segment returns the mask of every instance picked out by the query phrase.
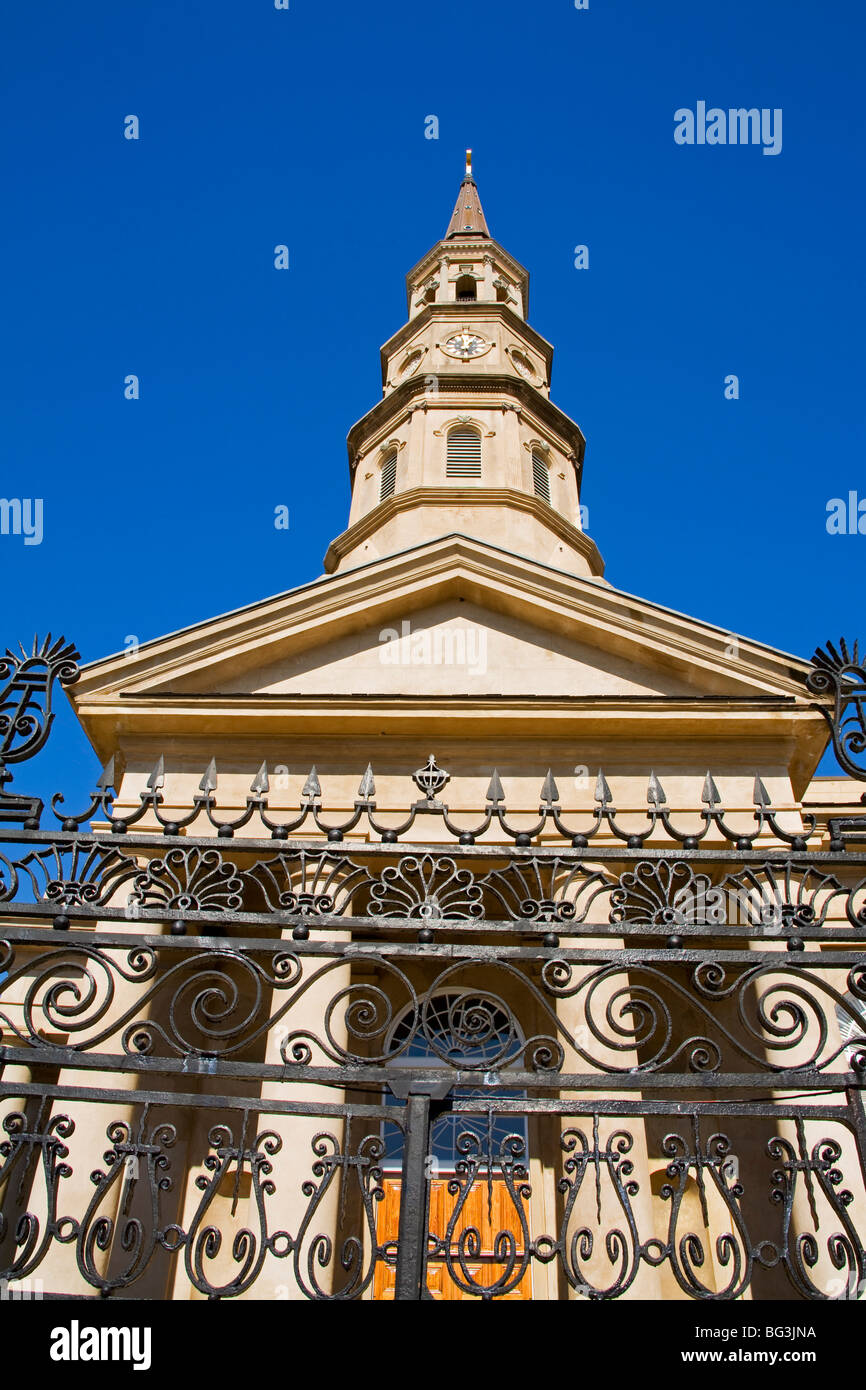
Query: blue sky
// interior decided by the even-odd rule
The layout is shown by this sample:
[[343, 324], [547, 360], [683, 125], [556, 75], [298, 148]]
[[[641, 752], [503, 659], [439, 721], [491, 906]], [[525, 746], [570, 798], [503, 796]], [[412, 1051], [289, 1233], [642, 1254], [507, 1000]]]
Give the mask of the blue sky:
[[[404, 274], [445, 231], [469, 145], [491, 232], [531, 270], [531, 323], [556, 346], [552, 396], [588, 436], [583, 500], [614, 585], [805, 657], [828, 637], [861, 635], [866, 537], [827, 535], [828, 499], [866, 490], [863, 450], [864, 7], [854, 1], [730, 0], [724, 6], [647, 0], [543, 0], [539, 5], [443, 0], [435, 7], [333, 0], [205, 0], [86, 3], [43, 1], [6, 9], [2, 50], [3, 340], [1, 496], [44, 499], [43, 544], [0, 535], [5, 644], [49, 628], [75, 639], [88, 661], [317, 577], [328, 541], [343, 529], [349, 504], [345, 433], [380, 397], [378, 348], [405, 320]], [[676, 145], [673, 112], [698, 103], [783, 110], [783, 150], [774, 158], [753, 147]], [[15, 784], [43, 794], [61, 784], [81, 803], [96, 762], [65, 707], [50, 749]], [[287, 244], [292, 268], [275, 271], [273, 247]], [[124, 377], [140, 376], [140, 400], [124, 400]], [[126, 115], [139, 116], [140, 140], [122, 138]], [[288, 533], [272, 526], [278, 504], [292, 511]], [[589, 270], [574, 269], [575, 245], [589, 246]], [[740, 400], [725, 400], [725, 376], [739, 376]], [[439, 140], [424, 139], [426, 116], [439, 117]]]

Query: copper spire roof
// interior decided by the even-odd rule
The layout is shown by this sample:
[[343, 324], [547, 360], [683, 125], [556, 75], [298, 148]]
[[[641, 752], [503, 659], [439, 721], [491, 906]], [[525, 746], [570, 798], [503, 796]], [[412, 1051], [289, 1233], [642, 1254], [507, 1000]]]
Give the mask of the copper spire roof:
[[466, 154], [466, 174], [462, 183], [453, 215], [446, 234], [445, 240], [473, 236], [489, 239], [490, 234], [481, 204], [476, 183], [472, 176], [471, 149]]

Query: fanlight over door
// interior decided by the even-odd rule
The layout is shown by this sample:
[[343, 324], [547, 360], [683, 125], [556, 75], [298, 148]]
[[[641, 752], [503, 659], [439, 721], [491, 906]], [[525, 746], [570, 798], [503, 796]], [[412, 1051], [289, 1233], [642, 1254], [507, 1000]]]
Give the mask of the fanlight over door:
[[[518, 1258], [525, 1253], [524, 1224], [528, 1230], [528, 1204], [524, 1201], [525, 1223], [516, 1218], [513, 1199], [503, 1178], [496, 1171], [496, 1159], [504, 1144], [515, 1138], [527, 1152], [527, 1117], [523, 1116], [445, 1114], [432, 1125], [428, 1191], [429, 1197], [427, 1287], [432, 1299], [447, 1301], [472, 1301], [473, 1295], [460, 1287], [449, 1268], [462, 1272], [461, 1255], [470, 1282], [490, 1286], [506, 1272], [500, 1254], [497, 1258], [497, 1237], [504, 1231], [512, 1233]], [[502, 1055], [519, 1057], [523, 1041], [514, 1035], [514, 1022], [495, 1000], [467, 991], [449, 991], [433, 997], [424, 1011], [422, 1026], [411, 1009], [399, 1018], [390, 1036], [391, 1049], [405, 1045], [397, 1064], [445, 1068], [444, 1056], [458, 1065], [496, 1060], [501, 1072]], [[385, 1153], [383, 1159], [385, 1197], [379, 1205], [377, 1232], [380, 1247], [397, 1239], [402, 1188], [402, 1139], [395, 1126], [384, 1125]], [[373, 1298], [386, 1300], [394, 1298], [395, 1269], [378, 1261]], [[514, 1289], [503, 1297], [518, 1300], [532, 1299], [530, 1268]], [[454, 1179], [465, 1174], [469, 1157], [478, 1174], [463, 1202], [462, 1186]], [[484, 1098], [484, 1087], [455, 1087], [450, 1099]], [[520, 1099], [521, 1090], [499, 1088], [497, 1097]]]

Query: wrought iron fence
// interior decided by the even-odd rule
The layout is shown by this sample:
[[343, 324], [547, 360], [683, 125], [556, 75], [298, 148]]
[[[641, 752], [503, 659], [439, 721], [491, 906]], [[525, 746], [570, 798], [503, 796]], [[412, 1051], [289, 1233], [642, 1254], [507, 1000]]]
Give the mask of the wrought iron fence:
[[[373, 769], [366, 769], [350, 816], [329, 816], [314, 768], [293, 816], [271, 808], [267, 766], [257, 772], [240, 815], [219, 811], [217, 768], [211, 763], [185, 816], [165, 815], [161, 759], [135, 807], [116, 817], [113, 766], [104, 768], [87, 810], [74, 815], [54, 796], [47, 827], [41, 801], [9, 792], [10, 766], [38, 752], [50, 732], [52, 686], [76, 679], [74, 647], [50, 640], [0, 666], [0, 1021], [0, 1279], [18, 1286], [39, 1274], [61, 1296], [389, 1298], [641, 1297], [857, 1299], [866, 1278], [866, 1124], [861, 1100], [866, 1068], [866, 816], [785, 826], [758, 776], [751, 825], [727, 810], [710, 774], [697, 813], [673, 815], [658, 777], [649, 776], [645, 827], [624, 826], [601, 772], [591, 813], [565, 812], [552, 773], [543, 779], [535, 823], [509, 810], [500, 776], [493, 771], [484, 808], [468, 823], [441, 798], [450, 777], [432, 756], [413, 776], [418, 796], [399, 819], [377, 808]], [[846, 771], [863, 778], [865, 672], [845, 646], [818, 654], [810, 680]]]

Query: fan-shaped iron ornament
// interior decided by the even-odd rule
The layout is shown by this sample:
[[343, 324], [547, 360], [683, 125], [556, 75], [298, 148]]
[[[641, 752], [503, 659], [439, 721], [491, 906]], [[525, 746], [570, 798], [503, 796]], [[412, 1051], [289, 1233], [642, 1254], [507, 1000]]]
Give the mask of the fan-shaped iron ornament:
[[5, 682], [0, 689], [0, 822], [18, 822], [30, 826], [38, 824], [44, 804], [37, 798], [9, 794], [6, 789], [12, 777], [9, 766], [35, 756], [45, 745], [54, 720], [52, 704], [54, 685], [58, 680], [62, 686], [73, 684], [79, 677], [77, 648], [62, 637], [55, 639], [49, 634], [41, 643], [36, 636], [29, 653], [22, 645], [19, 654], [8, 648], [0, 660], [0, 682]]

